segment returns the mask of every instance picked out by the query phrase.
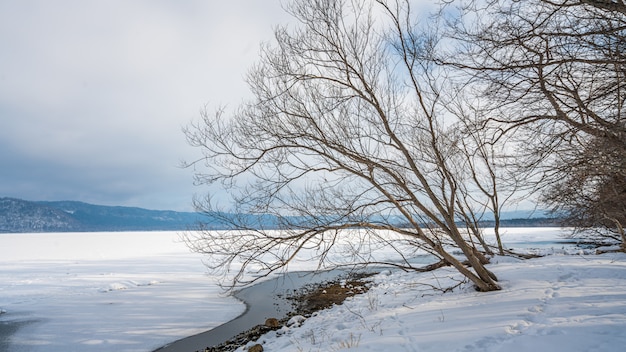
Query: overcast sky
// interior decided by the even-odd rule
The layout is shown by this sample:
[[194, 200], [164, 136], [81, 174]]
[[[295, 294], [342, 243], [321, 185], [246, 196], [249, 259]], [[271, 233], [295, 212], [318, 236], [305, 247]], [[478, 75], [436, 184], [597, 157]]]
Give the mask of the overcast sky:
[[192, 170], [178, 168], [181, 160], [190, 160], [198, 153], [187, 145], [181, 128], [199, 116], [200, 109], [205, 105], [237, 104], [249, 94], [243, 79], [248, 68], [256, 61], [260, 42], [271, 40], [273, 27], [289, 20], [281, 8], [279, 0], [19, 0], [0, 0], [0, 195], [31, 200], [76, 200], [98, 204], [136, 206], [153, 209], [191, 210], [191, 200], [194, 193], [204, 194], [203, 188], [193, 187]]

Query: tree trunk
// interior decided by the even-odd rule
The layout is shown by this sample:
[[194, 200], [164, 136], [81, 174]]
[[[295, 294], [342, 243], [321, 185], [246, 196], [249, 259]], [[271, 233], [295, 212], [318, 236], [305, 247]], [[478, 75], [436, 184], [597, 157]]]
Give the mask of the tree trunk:
[[[484, 267], [484, 266], [476, 256], [472, 254], [468, 255], [466, 254], [470, 267], [474, 269], [474, 271], [470, 270], [467, 266], [446, 251], [440, 246], [434, 246], [435, 250], [451, 265], [462, 274], [475, 284], [478, 291], [485, 292], [499, 290], [502, 288], [494, 281], [496, 276]], [[467, 251], [467, 247], [464, 251], [464, 254]]]
[[467, 276], [476, 284], [477, 289], [482, 292], [500, 290], [501, 288], [496, 282], [497, 279], [494, 274], [487, 269], [476, 254], [475, 252], [475, 248], [469, 245], [462, 237], [459, 232], [452, 229], [449, 234], [458, 247], [462, 250], [466, 257], [470, 266], [473, 268], [477, 276], [477, 279]]
[[500, 216], [498, 211], [495, 215], [494, 231], [498, 246], [499, 252], [499, 254], [503, 256], [505, 254], [504, 251], [503, 245], [501, 240], [500, 231]]

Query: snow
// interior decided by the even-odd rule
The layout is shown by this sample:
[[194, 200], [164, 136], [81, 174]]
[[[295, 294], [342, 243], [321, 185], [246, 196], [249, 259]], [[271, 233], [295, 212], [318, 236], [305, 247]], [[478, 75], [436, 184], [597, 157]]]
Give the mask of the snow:
[[[210, 329], [238, 316], [246, 308], [242, 303], [231, 297], [225, 297], [222, 292], [207, 275], [201, 256], [191, 253], [175, 232], [78, 233], [0, 234], [0, 307], [5, 313], [0, 316], [0, 327], [11, 322], [20, 326], [17, 332], [9, 337], [7, 351], [151, 351], [172, 341]], [[3, 345], [0, 335], [0, 351]]]
[[599, 255], [555, 255], [529, 260], [495, 257], [489, 268], [498, 276], [503, 287], [501, 291], [485, 293], [476, 292], [470, 284], [464, 283], [451, 292], [443, 293], [437, 288], [453, 287], [463, 281], [459, 274], [448, 268], [422, 274], [386, 271], [374, 277], [372, 287], [367, 293], [350, 298], [341, 305], [319, 312], [296, 327], [268, 333], [259, 340], [267, 352], [290, 351], [453, 351], [519, 352], [524, 351], [620, 351], [626, 344], [626, 253], [614, 253]]
[[[479, 294], [450, 267], [427, 273], [416, 273], [386, 270], [374, 276], [369, 292], [348, 299], [344, 304], [322, 311], [307, 319], [295, 316], [287, 327], [265, 335], [260, 339], [265, 351], [508, 351], [618, 351], [626, 344], [626, 253], [608, 253], [599, 255], [553, 243], [564, 231], [563, 229], [504, 229], [505, 243], [512, 247], [552, 254], [542, 258], [523, 260], [507, 257], [494, 257], [490, 269], [499, 277], [503, 290]], [[17, 351], [150, 351], [168, 342], [214, 327], [239, 315], [245, 307], [233, 298], [223, 296], [203, 266], [202, 256], [189, 252], [174, 232], [141, 233], [4, 234], [0, 235], [0, 350]], [[7, 334], [7, 341], [2, 342], [2, 329], [10, 323], [18, 327], [17, 331]], [[450, 292], [442, 293], [440, 288], [457, 287]]]

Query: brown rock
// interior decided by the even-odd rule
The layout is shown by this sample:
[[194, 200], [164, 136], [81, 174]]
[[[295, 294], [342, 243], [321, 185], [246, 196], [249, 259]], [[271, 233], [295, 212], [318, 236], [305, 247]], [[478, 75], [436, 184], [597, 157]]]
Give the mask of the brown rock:
[[263, 349], [262, 345], [258, 344], [252, 345], [254, 346], [249, 347], [248, 352], [263, 352], [264, 349]]
[[280, 327], [280, 325], [279, 321], [275, 318], [268, 318], [265, 322], [265, 326], [271, 328], [276, 328]]

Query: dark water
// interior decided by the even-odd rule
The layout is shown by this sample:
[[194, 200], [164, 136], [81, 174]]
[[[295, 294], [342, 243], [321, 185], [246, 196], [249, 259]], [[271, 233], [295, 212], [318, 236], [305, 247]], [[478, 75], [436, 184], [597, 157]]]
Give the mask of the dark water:
[[293, 301], [288, 298], [308, 284], [316, 284], [331, 281], [346, 275], [350, 272], [343, 270], [332, 270], [318, 273], [304, 272], [298, 272], [288, 273], [280, 277], [266, 281], [238, 291], [234, 296], [245, 303], [247, 308], [243, 314], [233, 320], [208, 331], [176, 341], [154, 351], [163, 352], [187, 352], [202, 351], [207, 347], [214, 346], [226, 341], [242, 332], [264, 323], [267, 318], [283, 319], [293, 309]]
[[0, 352], [16, 352], [15, 347], [12, 347], [10, 341], [11, 336], [17, 332], [21, 328], [27, 325], [32, 324], [38, 322], [34, 320], [32, 321], [12, 321], [0, 321]]

